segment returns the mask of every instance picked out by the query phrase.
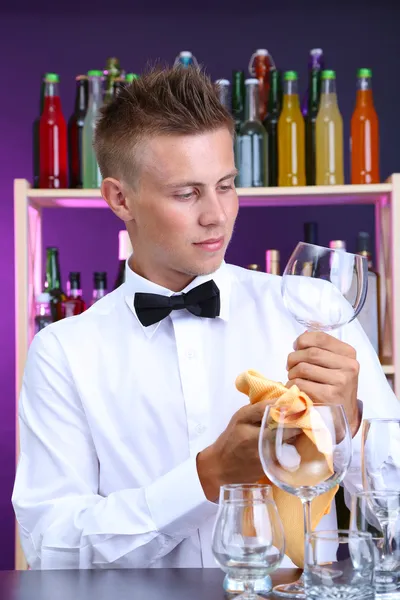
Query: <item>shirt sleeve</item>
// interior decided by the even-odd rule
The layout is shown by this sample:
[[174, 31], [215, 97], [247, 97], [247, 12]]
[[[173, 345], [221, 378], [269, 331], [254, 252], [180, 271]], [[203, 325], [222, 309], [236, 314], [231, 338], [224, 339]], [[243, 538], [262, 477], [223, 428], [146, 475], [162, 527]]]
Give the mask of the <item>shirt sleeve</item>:
[[12, 500], [18, 523], [22, 546], [29, 565], [35, 569], [62, 569], [126, 567], [149, 567], [158, 559], [166, 555], [185, 538], [193, 534], [206, 519], [216, 514], [218, 506], [206, 499], [198, 477], [195, 458], [190, 458], [144, 488], [119, 490], [105, 497], [99, 493], [99, 465], [95, 447], [82, 404], [61, 345], [49, 326], [34, 338], [29, 351], [19, 403], [20, 454]]
[[[359, 404], [362, 409], [362, 419], [381, 418], [389, 418], [400, 419], [400, 404], [390, 386], [384, 373], [378, 357], [368, 338], [359, 322], [356, 320], [343, 328], [341, 339], [355, 348], [360, 366], [358, 389]], [[352, 442], [352, 461], [344, 482], [346, 503], [349, 508], [351, 494], [362, 490], [361, 457], [362, 445], [362, 423]]]

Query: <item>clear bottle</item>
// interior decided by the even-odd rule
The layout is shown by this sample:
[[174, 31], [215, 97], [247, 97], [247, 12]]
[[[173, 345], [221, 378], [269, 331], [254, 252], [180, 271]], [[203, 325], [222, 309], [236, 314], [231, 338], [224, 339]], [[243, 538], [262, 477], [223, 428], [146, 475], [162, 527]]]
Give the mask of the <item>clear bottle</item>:
[[102, 298], [107, 295], [107, 272], [94, 272], [93, 279], [93, 287], [92, 302], [92, 306], [96, 302]]
[[358, 316], [358, 320], [362, 326], [377, 354], [380, 355], [380, 339], [379, 316], [380, 312], [379, 291], [379, 275], [373, 268], [370, 240], [370, 235], [366, 232], [359, 232], [357, 240], [357, 253], [366, 257], [368, 264], [368, 281], [366, 301]]
[[300, 109], [300, 105], [298, 93], [298, 77], [296, 71], [287, 71], [284, 75], [284, 83], [283, 104], [282, 109], [278, 123], [278, 136], [279, 186], [305, 186], [305, 130], [304, 119]]
[[99, 110], [103, 103], [102, 82], [102, 71], [94, 70], [88, 71], [89, 89], [89, 101], [84, 123], [83, 132], [83, 187], [86, 189], [92, 189], [99, 188], [101, 184], [101, 176], [93, 146], [93, 138]]
[[336, 90], [336, 76], [335, 71], [325, 69], [322, 73], [322, 85], [320, 103], [316, 124], [316, 185], [339, 185], [344, 184], [343, 143], [343, 126], [342, 117], [338, 106]]
[[239, 187], [262, 187], [267, 185], [267, 160], [268, 156], [267, 141], [267, 134], [259, 118], [258, 102], [259, 96], [259, 83], [257, 79], [252, 78], [245, 81], [246, 91], [245, 114], [245, 121], [241, 127], [238, 139], [239, 167]]
[[193, 55], [191, 51], [181, 51], [177, 57], [176, 57], [174, 62], [174, 66], [181, 66], [185, 68], [189, 67], [190, 66], [199, 67], [198, 62], [194, 55]]
[[114, 290], [124, 283], [125, 279], [126, 261], [131, 255], [133, 251], [128, 232], [125, 230], [121, 230], [119, 233], [119, 264], [117, 276], [114, 285]]
[[51, 309], [51, 297], [48, 292], [44, 292], [36, 296], [36, 301], [35, 305], [36, 311], [34, 322], [35, 320], [35, 334], [37, 333], [48, 325], [53, 323], [53, 319]]
[[280, 254], [279, 250], [274, 249], [266, 250], [266, 273], [277, 275], [280, 275]]
[[220, 102], [229, 112], [231, 112], [230, 91], [230, 83], [228, 79], [217, 79], [215, 83], [216, 88]]

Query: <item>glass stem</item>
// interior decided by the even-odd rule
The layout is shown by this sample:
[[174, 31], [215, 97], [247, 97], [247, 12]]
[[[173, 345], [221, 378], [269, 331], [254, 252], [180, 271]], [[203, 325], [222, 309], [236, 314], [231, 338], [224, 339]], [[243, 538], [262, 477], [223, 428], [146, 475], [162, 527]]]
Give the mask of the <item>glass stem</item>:
[[[306, 561], [307, 542], [306, 535], [311, 533], [312, 529], [311, 522], [311, 499], [302, 499], [303, 510], [304, 524], [304, 562]], [[304, 568], [304, 563], [302, 567]]]
[[241, 597], [246, 599], [247, 600], [253, 600], [257, 597], [254, 590], [255, 584], [256, 583], [252, 580], [248, 580], [244, 582], [244, 593]]
[[389, 523], [390, 522], [386, 521], [381, 524], [383, 533], [383, 558], [390, 556], [391, 552], [391, 537]]

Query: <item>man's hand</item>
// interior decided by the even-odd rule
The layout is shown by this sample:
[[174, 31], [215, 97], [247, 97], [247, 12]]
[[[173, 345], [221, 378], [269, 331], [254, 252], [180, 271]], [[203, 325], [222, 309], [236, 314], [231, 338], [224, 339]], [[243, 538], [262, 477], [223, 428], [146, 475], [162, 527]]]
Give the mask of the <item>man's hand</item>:
[[287, 388], [296, 385], [311, 398], [314, 402], [330, 404], [343, 404], [353, 438], [360, 426], [361, 418], [358, 408], [357, 395], [359, 368], [359, 364], [356, 359], [356, 353], [353, 347], [323, 332], [306, 332], [298, 337], [294, 345], [294, 352], [289, 354], [287, 363], [288, 377]]
[[209, 500], [214, 501], [218, 498], [220, 486], [225, 484], [246, 483], [255, 483], [264, 476], [258, 452], [258, 442], [261, 423], [265, 409], [268, 403], [264, 400], [254, 404], [245, 405], [235, 413], [224, 432], [220, 435], [214, 443], [198, 454], [197, 459], [197, 467], [199, 478], [205, 494]]

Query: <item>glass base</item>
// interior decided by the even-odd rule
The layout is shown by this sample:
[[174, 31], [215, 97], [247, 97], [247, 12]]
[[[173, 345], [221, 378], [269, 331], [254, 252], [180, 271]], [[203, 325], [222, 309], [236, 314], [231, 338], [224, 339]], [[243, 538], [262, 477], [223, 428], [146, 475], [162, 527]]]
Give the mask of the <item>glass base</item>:
[[274, 594], [279, 597], [284, 598], [293, 598], [304, 599], [306, 598], [304, 586], [303, 575], [298, 580], [292, 583], [288, 584], [284, 584], [276, 586], [273, 589]]
[[[232, 578], [227, 575], [224, 577], [223, 588], [227, 595], [235, 595], [237, 600], [240, 600], [236, 595], [239, 594], [243, 594], [245, 590], [244, 587], [244, 581]], [[272, 582], [270, 576], [266, 575], [268, 576], [254, 580], [254, 591], [260, 596], [267, 596], [272, 589]]]

